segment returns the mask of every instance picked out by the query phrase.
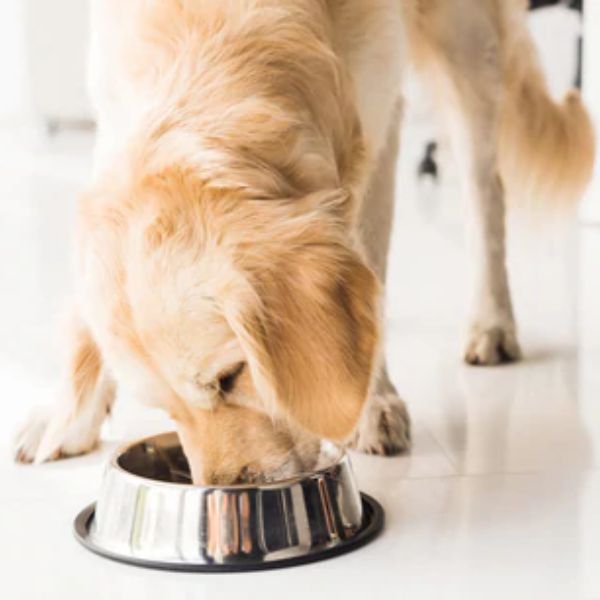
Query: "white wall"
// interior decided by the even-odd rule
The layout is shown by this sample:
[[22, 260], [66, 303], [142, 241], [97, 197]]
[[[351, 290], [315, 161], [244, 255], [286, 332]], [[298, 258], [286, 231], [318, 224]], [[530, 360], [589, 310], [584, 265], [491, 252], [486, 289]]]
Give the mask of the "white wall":
[[31, 111], [29, 81], [27, 73], [25, 16], [25, 6], [23, 0], [0, 0], [0, 72], [2, 76], [2, 86], [0, 94], [0, 125], [26, 120]]
[[578, 60], [577, 41], [582, 29], [579, 13], [561, 6], [553, 6], [531, 12], [529, 18], [530, 30], [539, 50], [540, 61], [545, 72], [550, 91], [555, 98], [562, 98], [567, 90], [573, 86]]
[[21, 0], [26, 6], [26, 22], [28, 63], [34, 109], [37, 115], [46, 118], [68, 120], [78, 120], [90, 118], [90, 112], [85, 85], [85, 76], [89, 30], [89, 9], [88, 0]]
[[91, 117], [85, 86], [85, 72], [88, 32], [88, 0], [0, 0], [0, 73], [2, 77], [2, 85], [0, 93], [0, 125], [18, 126], [45, 119], [81, 120]]

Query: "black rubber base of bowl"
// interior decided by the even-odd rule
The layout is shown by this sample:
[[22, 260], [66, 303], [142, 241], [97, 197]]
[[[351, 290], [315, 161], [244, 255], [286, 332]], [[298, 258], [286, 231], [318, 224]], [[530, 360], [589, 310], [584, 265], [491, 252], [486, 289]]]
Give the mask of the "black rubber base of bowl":
[[361, 493], [363, 505], [363, 525], [355, 536], [334, 547], [301, 556], [264, 562], [237, 564], [201, 564], [164, 562], [138, 559], [109, 552], [93, 543], [89, 537], [90, 526], [94, 518], [95, 504], [89, 505], [79, 513], [74, 522], [74, 533], [77, 540], [87, 549], [108, 559], [141, 567], [164, 570], [186, 572], [231, 573], [274, 569], [302, 565], [327, 559], [344, 554], [364, 546], [376, 538], [383, 529], [384, 521], [384, 511], [380, 504], [373, 498], [367, 494]]

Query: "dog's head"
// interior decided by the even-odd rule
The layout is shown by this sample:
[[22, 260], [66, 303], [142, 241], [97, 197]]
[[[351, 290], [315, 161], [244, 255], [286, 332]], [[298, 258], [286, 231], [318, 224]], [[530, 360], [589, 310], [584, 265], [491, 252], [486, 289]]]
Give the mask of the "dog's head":
[[314, 466], [321, 437], [342, 442], [352, 434], [367, 396], [376, 355], [378, 311], [376, 278], [349, 244], [345, 219], [348, 199], [342, 191], [323, 192], [292, 200], [259, 200], [240, 197], [239, 193], [210, 190], [185, 173], [175, 170], [147, 179], [125, 198], [114, 203], [101, 196], [89, 200], [83, 214], [83, 263], [87, 316], [103, 351], [119, 380], [136, 387], [139, 395], [168, 409], [176, 422], [196, 482], [229, 483], [244, 479], [272, 479]]

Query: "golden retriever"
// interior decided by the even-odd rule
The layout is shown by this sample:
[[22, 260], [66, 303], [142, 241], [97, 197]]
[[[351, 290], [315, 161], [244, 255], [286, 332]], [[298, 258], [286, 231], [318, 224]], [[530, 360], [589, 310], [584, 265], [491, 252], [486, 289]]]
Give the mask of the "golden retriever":
[[569, 202], [582, 192], [593, 164], [594, 142], [590, 121], [575, 91], [560, 104], [550, 99], [527, 31], [524, 0], [103, 0], [93, 1], [90, 86], [98, 120], [94, 183], [81, 201], [78, 244], [79, 292], [62, 397], [50, 412], [37, 413], [17, 438], [17, 459], [38, 462], [91, 451], [119, 384], [132, 390], [141, 400], [164, 408], [175, 420], [196, 484], [270, 480], [315, 467], [323, 437], [372, 453], [391, 454], [409, 447], [409, 416], [388, 377], [380, 347], [381, 288], [385, 278], [405, 65], [413, 64], [429, 83], [446, 114], [464, 170], [465, 192], [471, 200], [473, 253], [478, 262], [476, 296], [465, 357], [469, 363], [488, 365], [519, 358], [519, 350], [505, 267], [504, 196]]

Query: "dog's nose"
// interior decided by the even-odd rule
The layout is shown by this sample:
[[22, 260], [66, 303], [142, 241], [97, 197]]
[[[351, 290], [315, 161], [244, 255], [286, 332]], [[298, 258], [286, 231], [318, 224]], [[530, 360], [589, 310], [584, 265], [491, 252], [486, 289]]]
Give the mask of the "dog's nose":
[[247, 465], [242, 468], [238, 474], [234, 483], [238, 484], [253, 483], [262, 483], [265, 479], [264, 474], [262, 474], [250, 465]]
[[236, 472], [231, 472], [214, 470], [204, 473], [202, 477], [204, 485], [215, 485], [220, 486], [259, 483], [266, 481], [265, 475], [252, 465], [245, 465]]

